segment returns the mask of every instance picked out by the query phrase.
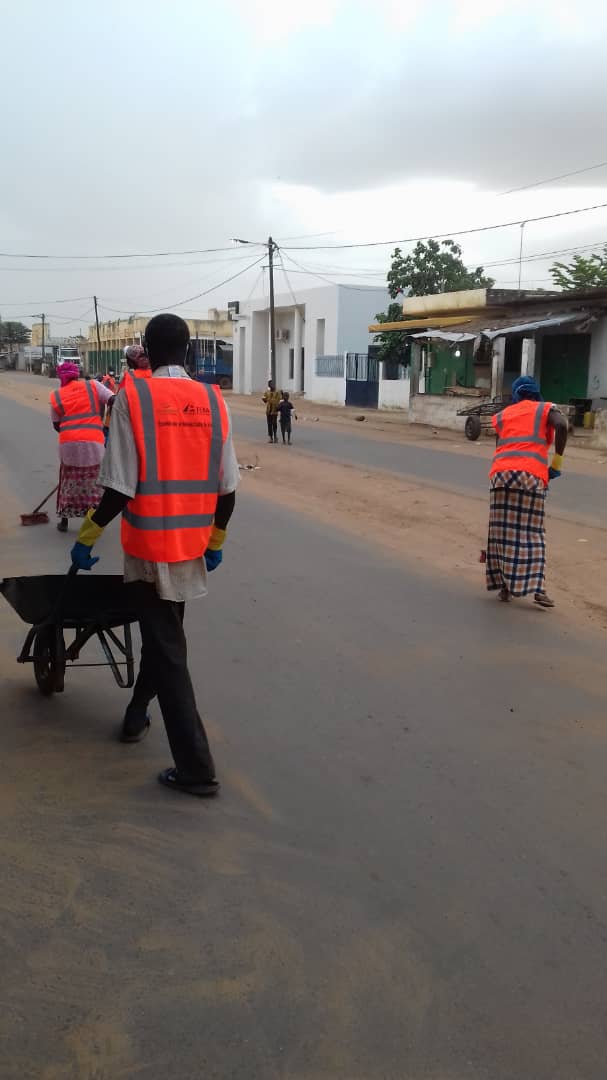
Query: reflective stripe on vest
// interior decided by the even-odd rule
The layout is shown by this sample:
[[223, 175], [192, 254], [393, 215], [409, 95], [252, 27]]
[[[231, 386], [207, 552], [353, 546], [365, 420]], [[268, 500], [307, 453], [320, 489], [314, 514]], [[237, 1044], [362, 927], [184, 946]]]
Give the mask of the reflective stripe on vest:
[[[547, 482], [548, 478], [548, 416], [551, 406], [544, 403], [525, 402], [515, 406], [510, 406], [495, 416], [494, 425], [498, 437], [490, 474], [509, 469], [524, 471], [528, 471]], [[512, 431], [512, 423], [520, 423], [523, 428], [518, 434], [505, 436], [505, 413], [508, 427]], [[512, 416], [511, 409], [520, 410], [522, 405], [532, 405], [535, 411], [526, 408], [517, 415]], [[532, 431], [524, 430], [526, 423], [531, 421], [531, 414], [533, 418]]]
[[[99, 412], [100, 406], [97, 394], [87, 381], [83, 382], [75, 380], [61, 391], [55, 391], [51, 396], [55, 408], [60, 415], [59, 426], [59, 440], [60, 444], [73, 441], [103, 441], [103, 431], [101, 418]], [[88, 398], [89, 410], [82, 412], [68, 412], [66, 405], [66, 398], [68, 408], [75, 395], [68, 387], [77, 386], [79, 390], [83, 387]], [[87, 434], [80, 436], [80, 432], [96, 431], [97, 437], [93, 437]], [[83, 394], [78, 393], [78, 397], [82, 398]]]
[[[227, 432], [227, 413], [215, 390], [193, 380], [127, 378], [123, 387], [129, 402], [132, 424], [139, 456], [139, 477], [135, 497], [123, 512], [122, 540], [125, 551], [134, 556], [157, 562], [176, 562], [201, 556], [206, 548], [214, 518], [219, 486], [223, 445]], [[162, 479], [157, 440], [158, 402], [154, 402], [151, 386], [153, 382], [161, 384], [185, 384], [197, 400], [203, 393], [211, 430], [201, 438], [201, 444], [208, 453], [208, 470], [202, 465], [201, 471], [208, 473], [205, 479], [184, 478], [177, 476]], [[191, 436], [181, 435], [177, 424], [174, 433], [165, 437], [175, 441], [174, 453], [179, 457], [179, 439], [183, 437], [184, 451], [191, 450]]]

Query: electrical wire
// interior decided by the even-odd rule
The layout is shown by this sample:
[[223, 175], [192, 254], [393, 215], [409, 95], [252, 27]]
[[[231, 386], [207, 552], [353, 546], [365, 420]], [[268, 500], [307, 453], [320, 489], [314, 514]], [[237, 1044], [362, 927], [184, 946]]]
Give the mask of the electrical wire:
[[508, 195], [538, 187], [564, 179], [602, 168], [607, 167], [607, 161], [594, 165], [555, 176], [501, 192], [497, 193], [500, 196]]
[[289, 276], [285, 267], [284, 264], [282, 253], [279, 248], [279, 253], [278, 251], [281, 267], [294, 305], [296, 308], [298, 305], [297, 300], [294, 293], [290, 280]]
[[177, 307], [181, 307], [208, 294], [216, 291], [224, 285], [238, 278], [263, 261], [265, 253], [246, 267], [240, 270], [235, 274], [199, 293], [185, 299], [163, 307], [152, 309], [143, 310], [139, 309], [135, 311], [112, 309], [105, 307], [105, 310], [113, 311], [119, 314], [126, 314], [130, 316], [153, 314], [166, 310], [170, 311]]
[[[234, 247], [220, 247], [204, 249], [191, 249], [179, 251], [171, 251], [132, 253], [122, 253], [87, 255], [65, 255], [20, 253], [0, 252], [0, 257], [12, 258], [35, 259], [75, 260], [153, 258], [194, 255], [233, 251]], [[248, 241], [248, 243], [258, 246], [267, 246], [260, 243]]]
[[288, 251], [343, 250], [378, 247], [440, 239], [469, 235], [540, 222], [564, 217], [606, 208], [607, 202], [586, 207], [533, 217], [502, 223], [457, 230], [450, 230], [437, 234], [418, 236], [382, 241], [362, 242], [334, 245], [316, 245], [298, 246], [282, 249]]
[[[295, 260], [284, 251], [283, 253], [290, 263], [294, 264], [298, 271], [309, 275], [332, 285], [337, 283], [329, 277], [325, 275], [317, 273], [306, 268]], [[344, 283], [340, 283], [343, 288], [355, 291], [367, 292], [371, 288], [375, 287], [371, 285], [367, 286], [357, 286]]]

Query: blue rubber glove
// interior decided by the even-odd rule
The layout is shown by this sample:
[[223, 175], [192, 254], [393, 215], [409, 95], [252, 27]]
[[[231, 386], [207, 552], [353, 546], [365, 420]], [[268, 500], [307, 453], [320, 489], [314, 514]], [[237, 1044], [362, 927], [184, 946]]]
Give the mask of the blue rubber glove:
[[77, 541], [73, 546], [71, 550], [71, 556], [72, 564], [78, 567], [79, 570], [91, 570], [94, 565], [99, 561], [99, 557], [91, 557], [92, 547]]
[[549, 468], [549, 480], [552, 480], [561, 476], [561, 471], [556, 469], [555, 470], [552, 466], [550, 467]]
[[208, 548], [205, 553], [204, 557], [205, 557], [206, 568], [209, 573], [216, 569], [221, 564], [223, 556], [223, 553], [221, 549], [214, 550], [210, 548]]

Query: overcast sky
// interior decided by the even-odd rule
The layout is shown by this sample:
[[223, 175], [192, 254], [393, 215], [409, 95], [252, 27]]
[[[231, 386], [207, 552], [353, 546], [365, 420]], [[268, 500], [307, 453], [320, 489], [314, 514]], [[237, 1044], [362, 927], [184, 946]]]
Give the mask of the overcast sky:
[[[232, 248], [231, 236], [260, 240], [271, 234], [283, 242], [292, 290], [321, 282], [301, 272], [301, 267], [350, 284], [383, 283], [392, 247], [304, 251], [295, 247], [396, 239], [510, 221], [607, 202], [607, 167], [515, 194], [503, 191], [607, 160], [607, 4], [595, 0], [321, 0], [223, 0], [212, 4], [197, 0], [24, 1], [5, 7], [2, 19], [2, 167], [0, 171], [0, 248], [5, 252], [72, 256], [62, 260], [0, 259], [0, 313], [5, 320], [45, 310], [54, 334], [89, 325], [94, 292], [100, 297], [102, 318], [169, 307], [215, 286], [262, 257], [261, 248]], [[607, 241], [607, 209], [525, 227], [525, 254]], [[485, 264], [518, 257], [519, 227], [461, 238], [466, 263]], [[190, 316], [263, 291], [262, 262], [232, 282], [175, 309]], [[118, 260], [99, 255], [228, 248], [213, 254]], [[548, 259], [523, 264], [523, 282], [548, 287]], [[515, 263], [491, 269], [499, 284], [515, 286], [518, 269]], [[276, 288], [287, 290], [281, 271]]]

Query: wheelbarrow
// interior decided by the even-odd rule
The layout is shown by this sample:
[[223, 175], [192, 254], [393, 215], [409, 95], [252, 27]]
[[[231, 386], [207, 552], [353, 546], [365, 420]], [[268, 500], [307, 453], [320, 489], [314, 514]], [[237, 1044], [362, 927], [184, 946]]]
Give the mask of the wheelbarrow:
[[499, 398], [477, 404], [458, 411], [456, 416], [463, 416], [467, 417], [464, 430], [467, 439], [474, 442], [479, 438], [482, 432], [486, 434], [493, 434], [492, 417], [511, 404], [511, 397], [505, 399]]
[[[63, 691], [66, 667], [88, 667], [109, 666], [118, 685], [126, 689], [134, 685], [134, 661], [130, 625], [138, 620], [130, 604], [129, 594], [121, 575], [105, 575], [77, 576], [77, 568], [72, 566], [67, 575], [51, 575], [5, 578], [0, 583], [0, 591], [22, 620], [31, 626], [17, 660], [21, 663], [32, 663], [38, 690], [46, 696]], [[84, 646], [95, 636], [99, 640], [106, 660], [94, 663], [76, 663]], [[66, 642], [66, 631], [72, 631], [71, 641]]]

